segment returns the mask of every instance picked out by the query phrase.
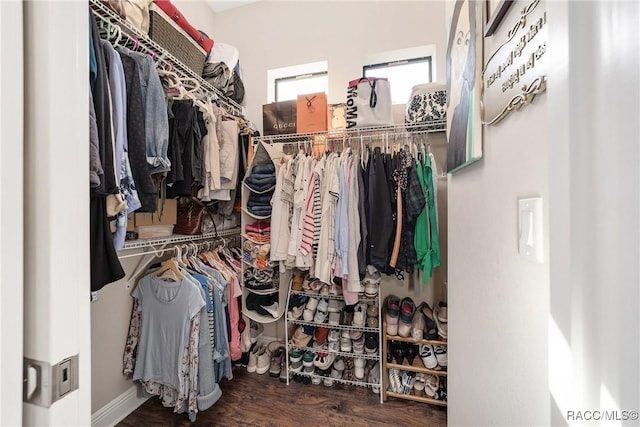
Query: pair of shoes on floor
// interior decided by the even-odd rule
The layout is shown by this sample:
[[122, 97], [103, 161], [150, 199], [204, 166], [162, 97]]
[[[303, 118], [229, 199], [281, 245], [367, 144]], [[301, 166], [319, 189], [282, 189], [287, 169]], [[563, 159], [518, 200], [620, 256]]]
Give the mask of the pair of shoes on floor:
[[271, 362], [271, 357], [267, 350], [267, 346], [263, 344], [254, 344], [249, 354], [249, 362], [247, 366], [247, 372], [252, 373], [257, 373], [261, 375], [269, 371]]
[[[286, 363], [285, 360], [286, 351], [283, 343], [276, 341], [272, 341], [268, 346], [268, 353], [271, 355], [269, 371], [269, 376], [277, 378], [281, 376], [282, 368], [283, 364]], [[286, 381], [286, 373], [285, 375], [285, 383]]]

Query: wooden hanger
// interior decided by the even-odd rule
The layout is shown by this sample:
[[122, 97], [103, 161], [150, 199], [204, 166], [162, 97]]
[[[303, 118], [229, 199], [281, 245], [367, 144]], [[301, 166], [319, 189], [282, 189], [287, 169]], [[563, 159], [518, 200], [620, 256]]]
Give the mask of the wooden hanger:
[[[169, 271], [174, 274], [178, 281], [184, 280], [184, 276], [179, 267], [175, 259], [171, 258], [162, 263], [160, 268], [154, 272], [153, 271], [153, 276], [162, 276], [165, 272]], [[169, 278], [171, 277], [166, 277]]]

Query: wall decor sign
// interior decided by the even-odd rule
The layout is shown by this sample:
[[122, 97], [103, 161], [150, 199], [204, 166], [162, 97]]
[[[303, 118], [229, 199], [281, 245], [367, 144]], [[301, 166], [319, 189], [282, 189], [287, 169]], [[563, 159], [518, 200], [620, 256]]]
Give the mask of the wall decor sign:
[[[547, 55], [545, 55], [547, 47], [547, 34], [546, 11], [542, 0], [533, 0], [521, 8], [517, 21], [508, 27], [507, 39], [489, 58], [482, 73], [482, 115], [484, 124], [493, 125], [499, 123], [513, 111], [518, 111], [523, 106], [532, 102], [537, 94], [542, 93], [546, 88]], [[509, 19], [513, 14], [509, 13], [505, 19]], [[516, 2], [516, 11], [521, 2]]]
[[448, 173], [453, 173], [482, 158], [481, 78], [482, 65], [483, 39], [482, 32], [484, 15], [483, 10], [484, 3], [476, 0], [457, 0], [451, 13], [446, 62], [447, 77], [446, 100], [447, 134], [447, 152], [446, 169]]

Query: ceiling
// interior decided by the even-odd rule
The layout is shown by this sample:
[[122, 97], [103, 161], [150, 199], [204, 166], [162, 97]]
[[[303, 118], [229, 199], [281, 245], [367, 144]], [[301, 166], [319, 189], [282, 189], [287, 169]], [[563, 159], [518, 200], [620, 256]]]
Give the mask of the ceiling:
[[227, 1], [207, 0], [207, 3], [212, 10], [217, 13], [235, 8], [249, 4], [254, 3], [260, 0], [243, 0]]

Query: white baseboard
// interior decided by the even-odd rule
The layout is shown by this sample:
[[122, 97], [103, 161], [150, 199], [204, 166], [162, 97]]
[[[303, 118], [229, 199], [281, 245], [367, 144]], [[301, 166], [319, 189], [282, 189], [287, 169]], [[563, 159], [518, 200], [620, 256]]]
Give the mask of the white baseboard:
[[95, 412], [92, 416], [91, 425], [97, 427], [110, 427], [114, 426], [134, 411], [148, 399], [148, 398], [138, 396], [138, 386], [132, 386], [132, 387]]

